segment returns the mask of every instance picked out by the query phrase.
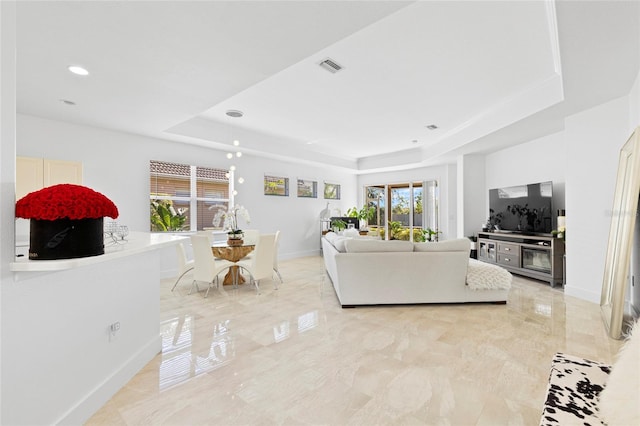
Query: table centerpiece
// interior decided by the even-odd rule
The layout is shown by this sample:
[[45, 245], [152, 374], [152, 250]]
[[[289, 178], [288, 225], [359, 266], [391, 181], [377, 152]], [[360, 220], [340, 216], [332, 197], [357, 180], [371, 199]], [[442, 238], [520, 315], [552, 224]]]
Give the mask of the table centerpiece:
[[250, 217], [246, 208], [240, 205], [235, 205], [227, 210], [225, 207], [220, 208], [214, 217], [213, 222], [214, 226], [218, 226], [222, 225], [223, 230], [227, 231], [228, 240], [227, 241], [228, 245], [241, 245], [244, 243], [243, 239], [244, 235], [243, 230], [239, 228], [238, 221], [238, 215], [244, 219], [246, 223], [250, 223]]

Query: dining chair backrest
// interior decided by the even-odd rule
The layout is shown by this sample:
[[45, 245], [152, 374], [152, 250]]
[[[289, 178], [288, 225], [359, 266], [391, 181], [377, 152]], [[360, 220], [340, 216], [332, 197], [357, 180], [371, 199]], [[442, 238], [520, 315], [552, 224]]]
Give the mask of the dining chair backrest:
[[258, 240], [259, 235], [259, 231], [256, 229], [246, 229], [248, 230], [243, 230], [244, 235], [243, 240], [244, 240], [244, 244], [256, 244]]
[[213, 235], [212, 231], [208, 230], [204, 230], [202, 231], [197, 231], [196, 235], [200, 236], [204, 236], [207, 237], [210, 243], [213, 243], [214, 239], [214, 235]]
[[275, 234], [274, 245], [273, 262], [273, 266], [272, 264], [273, 269], [277, 271], [278, 269], [278, 247], [280, 234], [280, 230], [277, 230]]
[[199, 235], [192, 235], [191, 239], [194, 257], [194, 280], [199, 281], [212, 282], [216, 272], [215, 260], [212, 252], [210, 240], [207, 236]]
[[184, 246], [180, 241], [176, 246], [177, 257], [178, 263], [178, 276], [171, 290], [172, 291], [174, 290], [179, 282], [186, 273], [194, 269], [194, 260], [188, 260]]
[[254, 280], [258, 280], [271, 276], [273, 269], [274, 244], [276, 235], [274, 234], [261, 234], [258, 239], [252, 260], [252, 272]]
[[182, 273], [187, 267], [187, 261], [188, 263], [186, 252], [184, 247], [182, 243], [178, 243], [176, 246], [177, 255], [178, 259], [178, 265], [179, 273]]
[[278, 263], [278, 248], [280, 235], [280, 231], [278, 230], [275, 235], [274, 247], [273, 260], [273, 271], [277, 276], [281, 283], [283, 282], [282, 276], [279, 270]]

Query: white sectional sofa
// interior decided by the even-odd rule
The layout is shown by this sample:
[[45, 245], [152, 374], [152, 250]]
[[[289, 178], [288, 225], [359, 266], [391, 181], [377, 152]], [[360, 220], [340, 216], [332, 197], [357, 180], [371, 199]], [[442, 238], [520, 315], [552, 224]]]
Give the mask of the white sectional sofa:
[[388, 241], [341, 237], [331, 232], [322, 238], [323, 255], [326, 269], [342, 307], [353, 307], [359, 305], [439, 303], [495, 302], [506, 303], [512, 275], [502, 268], [493, 265], [481, 264], [475, 270], [484, 275], [487, 269], [477, 269], [491, 267], [488, 271], [498, 277], [499, 285], [489, 284], [492, 289], [472, 289], [467, 283], [470, 245], [468, 239], [457, 239], [440, 242], [414, 243], [407, 241]]

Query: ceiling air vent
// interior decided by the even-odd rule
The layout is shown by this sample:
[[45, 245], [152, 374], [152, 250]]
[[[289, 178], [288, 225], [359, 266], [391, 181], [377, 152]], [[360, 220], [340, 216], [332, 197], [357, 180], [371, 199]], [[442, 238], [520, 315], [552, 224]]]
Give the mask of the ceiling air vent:
[[319, 66], [328, 71], [332, 73], [335, 73], [341, 70], [343, 67], [331, 59], [327, 58], [320, 63]]

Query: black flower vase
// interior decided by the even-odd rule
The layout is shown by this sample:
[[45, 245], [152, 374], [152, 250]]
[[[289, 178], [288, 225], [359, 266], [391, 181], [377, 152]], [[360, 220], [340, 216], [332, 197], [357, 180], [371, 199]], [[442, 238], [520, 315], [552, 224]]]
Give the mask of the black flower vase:
[[48, 220], [30, 219], [30, 238], [29, 259], [36, 260], [48, 260], [78, 258], [100, 255], [104, 254], [104, 239], [103, 218], [79, 219], [75, 220], [65, 218], [52, 221]]

